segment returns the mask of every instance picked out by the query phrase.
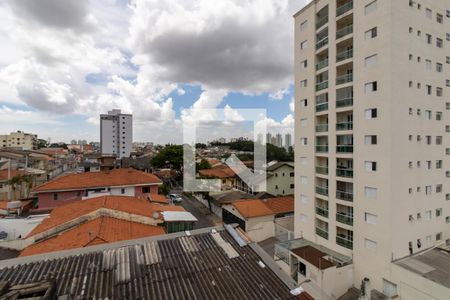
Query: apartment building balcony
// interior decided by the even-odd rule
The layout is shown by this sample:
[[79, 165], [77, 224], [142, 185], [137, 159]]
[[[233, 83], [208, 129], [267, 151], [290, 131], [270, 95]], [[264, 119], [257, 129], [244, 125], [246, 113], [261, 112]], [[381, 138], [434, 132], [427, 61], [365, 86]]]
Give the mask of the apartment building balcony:
[[323, 238], [328, 240], [328, 232], [323, 229], [316, 227], [316, 234], [322, 237]]
[[316, 108], [315, 106], [316, 112], [320, 112], [328, 110], [329, 106], [328, 107], [328, 102], [323, 102], [325, 103], [320, 103], [316, 104]]
[[346, 225], [353, 226], [353, 217], [352, 215], [348, 215], [344, 213], [338, 212], [336, 214], [336, 221]]
[[329, 40], [328, 36], [325, 37], [319, 40], [316, 44], [316, 50], [318, 50], [322, 48], [323, 47], [327, 46], [329, 42]]
[[349, 49], [341, 52], [338, 52], [336, 56], [336, 62], [338, 63], [345, 60], [352, 58], [353, 58], [353, 49]]
[[323, 175], [328, 175], [328, 166], [326, 165], [318, 165], [315, 167], [316, 173]]
[[340, 177], [349, 178], [353, 178], [353, 169], [347, 168], [342, 168], [338, 167], [337, 169], [336, 167], [336, 176]]
[[353, 241], [348, 239], [344, 237], [338, 236], [336, 236], [336, 244], [337, 244], [343, 247], [347, 248], [351, 250], [353, 249]]
[[329, 63], [329, 62], [328, 58], [326, 58], [320, 61], [316, 64], [316, 71], [318, 71], [324, 68], [328, 67]]
[[337, 145], [336, 150], [337, 153], [353, 153], [353, 145]]
[[348, 98], [337, 99], [336, 101], [336, 108], [340, 108], [353, 106], [353, 97], [350, 97]]
[[349, 130], [353, 130], [353, 122], [340, 122], [336, 124], [336, 130], [339, 131]]
[[329, 150], [328, 145], [317, 145], [316, 148], [316, 152], [321, 153], [328, 153]]
[[337, 190], [336, 193], [336, 198], [342, 200], [346, 201], [353, 202], [353, 192], [343, 191]]
[[321, 28], [323, 26], [328, 23], [329, 19], [329, 16], [327, 15], [325, 16], [323, 16], [318, 19], [316, 23], [316, 30]]
[[336, 38], [337, 40], [353, 33], [353, 24], [348, 24], [350, 25], [347, 25], [338, 30], [337, 30], [336, 34]]
[[343, 4], [338, 2], [338, 5], [336, 9], [336, 17], [338, 17], [353, 9], [353, 1], [347, 1], [347, 2]]
[[326, 218], [330, 217], [329, 216], [329, 213], [328, 208], [322, 207], [318, 207], [317, 205], [316, 210], [316, 214], [317, 214]]
[[324, 196], [328, 196], [328, 187], [322, 186], [316, 186], [316, 193]]
[[329, 85], [328, 80], [326, 80], [317, 84], [316, 85], [316, 91], [320, 91], [328, 88]]
[[340, 75], [336, 77], [336, 85], [340, 85], [348, 83], [353, 82], [353, 73], [347, 73], [349, 74]]
[[328, 124], [324, 123], [326, 124], [320, 124], [316, 125], [316, 131], [317, 133], [326, 132], [328, 131]]

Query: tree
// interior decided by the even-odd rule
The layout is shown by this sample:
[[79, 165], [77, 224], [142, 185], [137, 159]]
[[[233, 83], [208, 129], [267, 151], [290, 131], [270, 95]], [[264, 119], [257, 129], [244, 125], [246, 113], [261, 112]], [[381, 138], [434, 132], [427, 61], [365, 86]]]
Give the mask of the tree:
[[47, 148], [48, 146], [48, 144], [46, 140], [42, 139], [38, 139], [37, 142], [37, 148], [39, 149], [43, 148]]
[[202, 158], [201, 162], [196, 165], [196, 170], [198, 171], [204, 169], [211, 169], [211, 165], [210, 164], [207, 160], [203, 159]]
[[293, 159], [293, 157], [292, 157], [287, 153], [285, 148], [281, 148], [271, 144], [267, 144], [266, 150], [267, 152], [267, 161], [273, 161], [271, 160], [282, 161], [292, 161]]
[[153, 157], [150, 163], [153, 167], [158, 168], [167, 168], [180, 169], [183, 165], [183, 145], [173, 145], [169, 144], [164, 147], [155, 157]]

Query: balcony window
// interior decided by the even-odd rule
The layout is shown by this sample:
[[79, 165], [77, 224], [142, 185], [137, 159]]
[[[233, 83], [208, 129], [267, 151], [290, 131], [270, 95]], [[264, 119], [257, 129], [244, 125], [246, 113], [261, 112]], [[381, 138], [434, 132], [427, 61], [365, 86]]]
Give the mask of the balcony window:
[[336, 16], [338, 17], [353, 9], [353, 1], [347, 1], [346, 3], [342, 4], [338, 4], [338, 6], [336, 10]]

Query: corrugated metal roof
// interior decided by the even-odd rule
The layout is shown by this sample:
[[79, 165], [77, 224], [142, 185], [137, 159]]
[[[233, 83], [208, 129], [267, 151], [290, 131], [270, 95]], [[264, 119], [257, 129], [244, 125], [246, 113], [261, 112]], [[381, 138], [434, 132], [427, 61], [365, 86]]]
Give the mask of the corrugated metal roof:
[[177, 221], [191, 221], [195, 222], [199, 220], [189, 212], [185, 211], [163, 211], [160, 213], [162, 213], [164, 221], [168, 222]]
[[[178, 234], [142, 240], [134, 244], [112, 248], [110, 243], [105, 249], [95, 245], [95, 252], [86, 252], [86, 247], [77, 255], [64, 256], [68, 253], [61, 253], [60, 257], [30, 256], [28, 260], [20, 259], [6, 261], [8, 266], [0, 270], [0, 281], [7, 281], [10, 285], [14, 285], [55, 279], [57, 296], [64, 296], [68, 298], [99, 299], [210, 299], [296, 299], [289, 293], [292, 283], [281, 280], [270, 267], [262, 267], [257, 263], [266, 259], [257, 254], [252, 245], [240, 247], [232, 237], [222, 228], [218, 233], [192, 231], [191, 237]], [[229, 249], [225, 249], [215, 241], [214, 234], [218, 234]], [[228, 251], [238, 254], [229, 256]]]

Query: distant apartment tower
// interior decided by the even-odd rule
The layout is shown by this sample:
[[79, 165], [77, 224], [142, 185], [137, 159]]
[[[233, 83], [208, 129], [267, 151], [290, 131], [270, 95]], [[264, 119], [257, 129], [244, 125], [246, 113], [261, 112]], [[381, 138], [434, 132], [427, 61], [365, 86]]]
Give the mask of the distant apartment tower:
[[266, 143], [272, 143], [272, 134], [270, 133], [266, 133]]
[[276, 146], [279, 147], [283, 147], [283, 141], [282, 136], [279, 132], [277, 135], [276, 133]]
[[[443, 283], [427, 281], [426, 275], [418, 276], [399, 267], [395, 262], [436, 246], [443, 246], [450, 237], [450, 21], [450, 0], [391, 1], [377, 0], [314, 0], [295, 15], [295, 142], [299, 141], [295, 158], [295, 236], [350, 258], [353, 265], [353, 286], [359, 288], [364, 278], [369, 279], [373, 288], [389, 296], [399, 294], [401, 299], [444, 299], [424, 295], [439, 295], [444, 289]], [[417, 263], [416, 267], [426, 272], [427, 265]]]
[[37, 135], [33, 134], [25, 133], [21, 131], [17, 131], [6, 135], [0, 135], [0, 148], [18, 148], [22, 150], [33, 150], [37, 149]]
[[115, 109], [105, 114], [100, 115], [100, 148], [102, 154], [107, 155], [116, 155], [116, 158], [129, 157], [132, 150], [133, 131], [132, 128], [132, 114], [122, 114], [121, 110]]
[[285, 134], [285, 148], [288, 149], [292, 146], [292, 137], [290, 133], [286, 133], [288, 134]]

